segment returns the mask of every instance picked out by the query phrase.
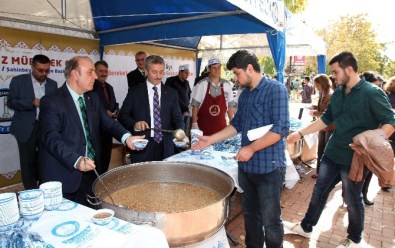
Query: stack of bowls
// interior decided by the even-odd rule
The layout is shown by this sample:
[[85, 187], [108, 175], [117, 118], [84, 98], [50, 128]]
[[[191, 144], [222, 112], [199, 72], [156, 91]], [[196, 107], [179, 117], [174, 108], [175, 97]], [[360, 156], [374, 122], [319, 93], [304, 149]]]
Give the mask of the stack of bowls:
[[32, 220], [37, 219], [42, 215], [44, 208], [44, 198], [43, 191], [39, 189], [33, 189], [31, 190], [27, 190], [19, 192], [18, 191], [19, 196], [18, 197], [19, 203], [20, 213], [25, 219], [29, 219]]
[[62, 191], [62, 183], [57, 181], [50, 181], [52, 182], [47, 182], [40, 185], [39, 188], [43, 191], [44, 195], [44, 208], [47, 210], [54, 210], [58, 209], [61, 203], [63, 198]]
[[12, 229], [19, 219], [20, 218], [18, 205], [17, 198], [15, 193], [1, 193], [0, 196], [0, 232], [8, 231]]

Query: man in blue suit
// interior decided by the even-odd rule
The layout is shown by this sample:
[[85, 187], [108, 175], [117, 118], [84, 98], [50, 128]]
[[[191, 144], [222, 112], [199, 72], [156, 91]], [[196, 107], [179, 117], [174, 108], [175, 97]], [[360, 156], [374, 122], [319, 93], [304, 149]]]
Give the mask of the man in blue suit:
[[[147, 79], [145, 84], [139, 84], [129, 91], [124, 101], [118, 116], [118, 121], [127, 129], [133, 133], [145, 135], [149, 141], [145, 149], [137, 151], [132, 151], [130, 158], [132, 163], [150, 161], [159, 161], [172, 155], [176, 152], [173, 141], [173, 134], [162, 132], [156, 132], [150, 128], [159, 128], [171, 130], [178, 129], [184, 129], [184, 123], [179, 104], [178, 94], [176, 90], [162, 83], [162, 79], [164, 75], [165, 61], [159, 56], [152, 55], [146, 58], [145, 67], [145, 72]], [[158, 108], [155, 107], [155, 94], [158, 94]], [[155, 109], [158, 111], [156, 116], [160, 119], [155, 119]], [[158, 140], [158, 134], [160, 137]]]
[[43, 96], [55, 91], [57, 88], [57, 82], [47, 77], [50, 72], [50, 59], [44, 55], [35, 55], [32, 60], [31, 73], [16, 76], [11, 80], [8, 99], [7, 103], [8, 107], [14, 110], [14, 114], [9, 132], [14, 135], [17, 141], [19, 150], [21, 172], [23, 185], [25, 189], [33, 189], [38, 187], [37, 182], [39, 179], [38, 166], [38, 150], [41, 144], [40, 139], [38, 120], [38, 116], [40, 107], [40, 100]]
[[132, 137], [130, 133], [116, 121], [108, 116], [97, 94], [92, 91], [95, 79], [97, 79], [93, 62], [89, 57], [81, 56], [76, 56], [67, 61], [64, 73], [67, 82], [52, 94], [44, 97], [41, 102], [40, 124], [43, 147], [40, 157], [41, 161], [40, 168], [40, 175], [43, 182], [54, 181], [62, 181], [63, 197], [87, 206], [86, 194], [92, 194], [92, 186], [95, 176], [92, 170], [101, 163], [101, 147], [100, 132], [107, 132], [133, 150], [132, 140], [145, 136]]

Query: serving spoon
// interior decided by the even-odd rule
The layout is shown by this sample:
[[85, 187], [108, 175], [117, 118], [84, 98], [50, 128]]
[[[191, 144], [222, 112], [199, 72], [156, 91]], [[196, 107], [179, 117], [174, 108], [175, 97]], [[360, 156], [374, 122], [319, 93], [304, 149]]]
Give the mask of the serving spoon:
[[[126, 207], [120, 204], [115, 204], [115, 202], [110, 193], [108, 189], [101, 178], [96, 169], [97, 168], [93, 168], [94, 171], [98, 179], [104, 188], [110, 199], [113, 205], [114, 205], [121, 208], [125, 208]], [[84, 156], [84, 163], [86, 158]]]
[[182, 129], [170, 130], [163, 129], [157, 128], [150, 128], [151, 130], [158, 131], [162, 132], [171, 133], [175, 136], [174, 137], [177, 141], [181, 141], [186, 137], [185, 133]]

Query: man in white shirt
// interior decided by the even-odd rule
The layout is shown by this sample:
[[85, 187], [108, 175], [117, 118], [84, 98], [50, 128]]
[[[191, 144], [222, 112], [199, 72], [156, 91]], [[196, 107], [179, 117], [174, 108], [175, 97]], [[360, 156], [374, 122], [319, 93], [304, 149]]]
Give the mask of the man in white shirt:
[[199, 129], [203, 131], [204, 135], [210, 135], [219, 131], [226, 127], [226, 114], [228, 115], [229, 121], [234, 118], [234, 109], [235, 103], [233, 99], [233, 92], [229, 82], [221, 78], [221, 64], [219, 58], [213, 58], [209, 60], [208, 66], [210, 70], [210, 73], [208, 77], [202, 80], [193, 88], [191, 97], [192, 113], [192, 129]]

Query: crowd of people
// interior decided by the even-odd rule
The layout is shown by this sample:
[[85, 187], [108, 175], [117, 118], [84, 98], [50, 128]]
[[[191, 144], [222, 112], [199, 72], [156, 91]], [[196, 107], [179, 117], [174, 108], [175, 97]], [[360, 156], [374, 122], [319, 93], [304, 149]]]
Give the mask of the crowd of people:
[[[87, 206], [86, 194], [91, 194], [96, 169], [100, 174], [107, 172], [110, 160], [113, 136], [130, 149], [132, 163], [150, 161], [160, 161], [177, 153], [172, 134], [160, 131], [191, 128], [203, 130], [203, 135], [190, 149], [201, 149], [241, 132], [241, 148], [235, 157], [238, 162], [238, 179], [243, 192], [241, 196], [244, 215], [247, 247], [282, 247], [284, 231], [281, 215], [281, 198], [286, 166], [286, 142], [294, 143], [311, 133], [319, 132], [318, 159], [315, 184], [308, 209], [301, 223], [292, 228], [296, 233], [308, 237], [319, 220], [329, 194], [336, 184], [341, 181], [343, 186], [343, 195], [349, 214], [348, 238], [337, 247], [353, 247], [363, 242], [364, 210], [363, 203], [370, 204], [366, 197], [364, 182], [368, 184], [369, 170], [365, 167], [362, 180], [358, 182], [351, 181], [348, 176], [355, 155], [364, 152], [352, 142], [354, 137], [369, 130], [380, 130], [385, 137], [393, 138], [394, 127], [395, 77], [389, 79], [382, 91], [383, 81], [376, 74], [369, 72], [359, 75], [357, 60], [352, 53], [342, 52], [334, 56], [329, 63], [333, 79], [321, 74], [312, 78], [304, 77], [302, 97], [302, 103], [312, 103], [312, 95], [316, 90], [319, 94], [318, 104], [312, 109], [311, 114], [315, 119], [310, 125], [290, 134], [289, 103], [289, 84], [284, 84], [263, 75], [256, 55], [247, 50], [239, 50], [229, 58], [226, 68], [234, 73], [234, 80], [242, 87], [235, 101], [231, 85], [221, 75], [221, 60], [212, 57], [192, 88], [188, 80], [189, 64], [180, 65], [178, 75], [168, 78], [164, 84], [165, 62], [163, 58], [140, 51], [135, 55], [136, 69], [127, 74], [129, 91], [120, 108], [111, 85], [107, 81], [109, 65], [104, 61], [93, 62], [89, 57], [77, 56], [67, 61], [64, 72], [66, 82], [58, 89], [57, 83], [49, 78], [50, 59], [43, 55], [34, 55], [31, 73], [14, 77], [11, 82], [8, 106], [15, 111], [10, 130], [17, 140], [20, 156], [23, 186], [27, 189], [37, 188], [38, 184], [50, 181], [62, 181], [64, 197]], [[254, 141], [248, 140], [247, 131], [271, 124], [270, 131]], [[146, 149], [135, 149], [133, 140], [142, 138], [149, 140]], [[385, 190], [390, 185], [381, 185]], [[338, 87], [334, 91], [333, 83]]]

